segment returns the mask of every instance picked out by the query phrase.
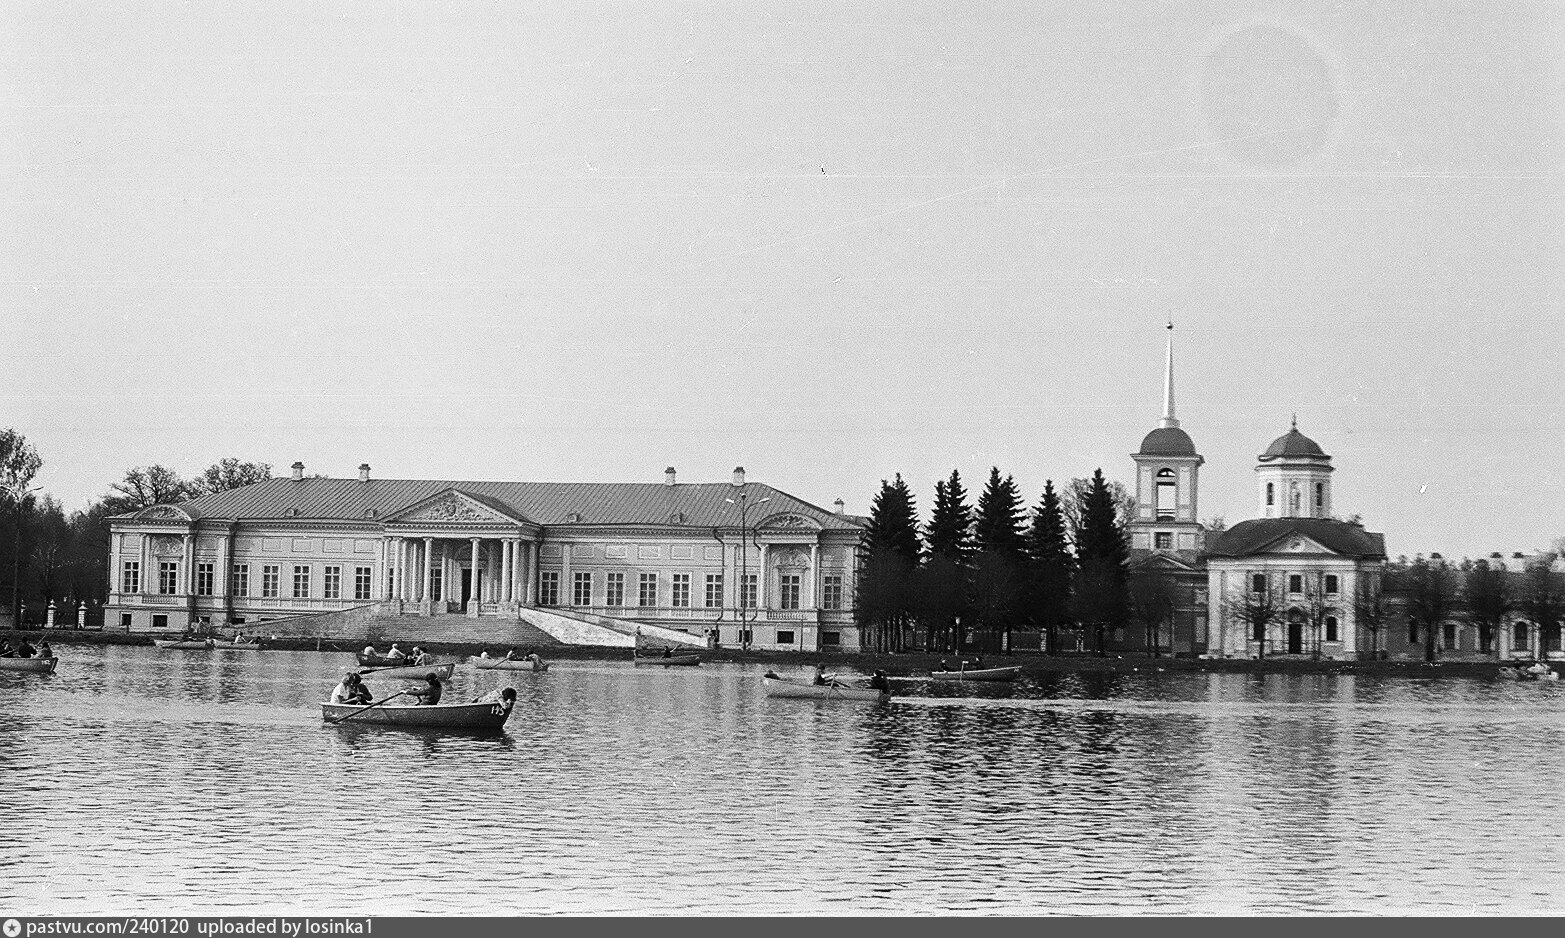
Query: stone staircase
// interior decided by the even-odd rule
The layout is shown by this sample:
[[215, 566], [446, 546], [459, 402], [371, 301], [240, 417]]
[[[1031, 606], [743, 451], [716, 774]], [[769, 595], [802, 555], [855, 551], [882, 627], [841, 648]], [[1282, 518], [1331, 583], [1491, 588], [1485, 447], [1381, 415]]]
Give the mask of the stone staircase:
[[628, 620], [549, 609], [525, 608], [516, 616], [489, 616], [474, 618], [458, 613], [419, 615], [395, 613], [377, 603], [348, 609], [258, 622], [248, 628], [257, 635], [382, 645], [390, 642], [487, 644], [499, 646], [542, 647], [566, 645], [629, 648], [636, 644], [638, 632], [643, 646], [705, 647], [704, 640], [684, 632]]

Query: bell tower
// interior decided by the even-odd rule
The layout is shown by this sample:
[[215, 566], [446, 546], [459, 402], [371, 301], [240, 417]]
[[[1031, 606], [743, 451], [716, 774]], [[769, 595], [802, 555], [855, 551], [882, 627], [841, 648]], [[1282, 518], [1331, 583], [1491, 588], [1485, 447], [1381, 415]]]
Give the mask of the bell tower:
[[1168, 331], [1165, 369], [1163, 414], [1157, 427], [1146, 435], [1138, 452], [1131, 455], [1136, 467], [1136, 515], [1129, 526], [1131, 550], [1183, 552], [1196, 553], [1203, 548], [1204, 530], [1197, 519], [1199, 467], [1205, 462], [1175, 415], [1173, 325], [1171, 320], [1166, 327]]

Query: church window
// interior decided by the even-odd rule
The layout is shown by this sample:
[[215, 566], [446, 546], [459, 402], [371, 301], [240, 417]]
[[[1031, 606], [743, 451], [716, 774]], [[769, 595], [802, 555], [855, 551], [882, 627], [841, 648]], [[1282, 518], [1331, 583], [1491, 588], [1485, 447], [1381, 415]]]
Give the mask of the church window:
[[1419, 632], [1416, 620], [1409, 620], [1408, 625], [1408, 642], [1411, 644], [1417, 644], [1419, 641]]
[[1154, 537], [1154, 548], [1160, 550], [1169, 550], [1173, 549], [1173, 534], [1170, 532], [1155, 532]]
[[1301, 506], [1301, 496], [1297, 484], [1293, 484], [1290, 488], [1290, 501], [1289, 505], [1291, 514], [1295, 516], [1299, 515]]
[[354, 600], [365, 601], [371, 599], [371, 592], [373, 573], [373, 568], [366, 566], [356, 566], [355, 570], [354, 591]]
[[780, 601], [779, 608], [786, 610], [800, 609], [801, 589], [801, 574], [783, 574], [780, 579]]
[[1269, 508], [1275, 504], [1275, 485], [1272, 483], [1267, 483], [1265, 492], [1266, 494], [1266, 504]]
[[1336, 595], [1339, 591], [1339, 579], [1337, 575], [1326, 575], [1324, 578], [1324, 590], [1327, 595]]
[[159, 594], [172, 595], [177, 593], [178, 567], [178, 562], [159, 562], [159, 571], [158, 590]]
[[1266, 591], [1267, 586], [1266, 579], [1266, 575], [1262, 573], [1256, 573], [1251, 575], [1251, 591], [1255, 593], [1262, 593]]
[[722, 608], [724, 596], [724, 582], [722, 574], [705, 574], [705, 608]]
[[1253, 625], [1252, 640], [1259, 642], [1264, 642], [1266, 637], [1266, 624], [1263, 622], [1258, 622]]
[[1325, 620], [1325, 641], [1332, 642], [1338, 641], [1338, 619], [1334, 616], [1328, 616]]
[[263, 565], [262, 572], [262, 598], [279, 598], [279, 587], [280, 565], [270, 565]]
[[1298, 594], [1303, 592], [1303, 576], [1299, 574], [1290, 574], [1288, 580], [1290, 594]]
[[843, 608], [843, 577], [839, 575], [829, 575], [824, 577], [823, 599], [822, 608], [830, 610], [837, 610]]
[[293, 598], [308, 598], [310, 593], [310, 567], [306, 565], [295, 565], [293, 569]]
[[211, 563], [197, 563], [196, 595], [209, 596], [214, 594], [215, 565]]
[[332, 565], [325, 567], [323, 573], [323, 599], [341, 599], [341, 582], [342, 578], [340, 566]]
[[131, 593], [140, 592], [140, 563], [136, 561], [124, 561], [122, 568], [122, 591]]
[[1513, 640], [1513, 649], [1520, 651], [1528, 650], [1530, 646], [1528, 632], [1529, 627], [1527, 622], [1517, 622], [1512, 626]]
[[1174, 478], [1175, 474], [1172, 469], [1166, 468], [1158, 471], [1156, 489], [1156, 513], [1159, 518], [1173, 518], [1176, 512], [1176, 494], [1177, 490]]
[[1319, 510], [1324, 510], [1324, 483], [1315, 483], [1315, 507]]
[[248, 596], [249, 580], [249, 564], [234, 564], [231, 572], [230, 591], [232, 595], [240, 597]]

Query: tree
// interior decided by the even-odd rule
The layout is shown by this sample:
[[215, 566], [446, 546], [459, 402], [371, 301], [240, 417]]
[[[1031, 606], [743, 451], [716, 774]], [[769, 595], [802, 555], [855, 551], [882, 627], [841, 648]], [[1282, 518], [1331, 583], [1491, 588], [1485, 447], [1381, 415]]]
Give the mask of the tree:
[[1362, 627], [1370, 633], [1371, 645], [1371, 659], [1379, 659], [1379, 634], [1386, 626], [1390, 618], [1390, 611], [1385, 598], [1381, 577], [1367, 574], [1359, 578], [1354, 599], [1354, 614], [1356, 627]]
[[969, 563], [975, 548], [973, 534], [974, 519], [971, 507], [966, 502], [966, 493], [957, 470], [953, 470], [948, 481], [937, 482], [935, 499], [930, 522], [925, 530], [930, 556], [944, 556], [961, 565]]
[[913, 609], [912, 577], [920, 555], [916, 513], [911, 493], [899, 473], [891, 484], [882, 479], [881, 489], [873, 499], [868, 527], [863, 540], [863, 565], [857, 578], [855, 608], [859, 621], [870, 629], [874, 646], [881, 651], [900, 649], [902, 636]]
[[1132, 573], [1129, 578], [1127, 592], [1130, 617], [1143, 626], [1144, 642], [1153, 657], [1158, 657], [1163, 624], [1172, 622], [1178, 594], [1170, 577], [1157, 571], [1143, 569]]
[[1022, 611], [1026, 558], [1025, 509], [1013, 478], [1008, 475], [1002, 478], [997, 467], [992, 467], [990, 477], [980, 497], [974, 531], [977, 553], [974, 570], [974, 601], [979, 620], [992, 632], [1003, 634], [1002, 646], [1009, 650], [1011, 628]]
[[930, 560], [920, 572], [919, 595], [920, 619], [928, 624], [932, 633], [937, 628], [951, 631], [951, 647], [959, 654], [964, 643], [959, 618], [970, 611], [975, 546], [973, 535], [974, 517], [958, 472], [954, 469], [949, 479], [936, 484], [935, 502], [926, 532]]
[[962, 653], [964, 643], [960, 618], [969, 612], [970, 605], [967, 596], [970, 571], [946, 555], [931, 555], [915, 573], [914, 600], [917, 618], [927, 626], [931, 641], [938, 635], [949, 635], [949, 648], [957, 654]]
[[1274, 578], [1263, 572], [1253, 572], [1247, 575], [1245, 582], [1222, 599], [1225, 617], [1239, 620], [1246, 625], [1250, 639], [1258, 642], [1258, 658], [1265, 659], [1267, 637], [1271, 624], [1280, 620], [1284, 612], [1284, 602], [1280, 585]]
[[[1101, 469], [1097, 469], [1093, 478], [1075, 478], [1071, 480], [1062, 499], [1062, 505], [1071, 537], [1074, 543], [1078, 539], [1083, 526], [1087, 507], [1095, 485], [1102, 480]], [[1105, 481], [1115, 518], [1123, 539], [1128, 543], [1128, 526], [1135, 517], [1136, 501], [1123, 483], [1116, 481]]]
[[271, 479], [272, 466], [267, 463], [241, 461], [233, 457], [228, 457], [209, 467], [189, 483], [189, 497], [196, 497], [242, 487]]
[[45, 495], [36, 505], [33, 526], [34, 534], [31, 555], [31, 564], [37, 575], [38, 593], [44, 606], [51, 601], [62, 601], [66, 599], [71, 579], [69, 572], [73, 555], [72, 548], [74, 530], [66, 518], [60, 502], [51, 496]]
[[1328, 619], [1337, 616], [1339, 612], [1335, 595], [1327, 592], [1324, 572], [1317, 571], [1312, 575], [1308, 574], [1304, 575], [1304, 590], [1303, 611], [1306, 623], [1311, 629], [1312, 653], [1313, 659], [1319, 661], [1325, 628]]
[[25, 519], [30, 507], [30, 485], [43, 464], [42, 459], [21, 433], [11, 428], [0, 430], [0, 501], [9, 502], [13, 510], [9, 519], [9, 544], [11, 551], [11, 610], [13, 626], [21, 628], [21, 561], [23, 554], [22, 537]]
[[159, 464], [146, 467], [135, 467], [128, 470], [123, 481], [111, 484], [111, 493], [103, 500], [111, 515], [137, 511], [154, 505], [180, 503], [192, 497], [191, 483], [183, 479], [173, 470]]
[[1480, 652], [1487, 654], [1492, 651], [1493, 638], [1512, 607], [1511, 587], [1505, 570], [1490, 566], [1487, 560], [1480, 559], [1472, 563], [1464, 563], [1462, 571], [1463, 580], [1462, 591], [1465, 602], [1465, 619], [1478, 630]]
[[1038, 506], [1033, 509], [1032, 522], [1028, 533], [1029, 579], [1026, 597], [1030, 621], [1043, 632], [1043, 651], [1055, 654], [1057, 630], [1069, 620], [1070, 604], [1070, 584], [1075, 564], [1067, 540], [1064, 515], [1060, 500], [1050, 480], [1046, 480], [1045, 490]]
[[1551, 644], [1556, 644], [1562, 619], [1565, 619], [1565, 586], [1562, 582], [1562, 575], [1553, 570], [1553, 554], [1547, 554], [1543, 559], [1529, 564], [1525, 569], [1518, 592], [1516, 608], [1538, 627], [1542, 652], [1546, 652]]
[[1437, 632], [1453, 613], [1457, 594], [1457, 582], [1456, 571], [1442, 559], [1426, 559], [1420, 556], [1407, 569], [1402, 579], [1402, 586], [1406, 593], [1406, 614], [1410, 623], [1422, 632], [1426, 662], [1433, 662], [1436, 658]]
[[1117, 501], [1114, 489], [1097, 469], [1085, 494], [1079, 498], [1079, 520], [1074, 536], [1077, 560], [1076, 577], [1072, 587], [1073, 612], [1077, 620], [1092, 628], [1096, 653], [1105, 654], [1105, 633], [1124, 624], [1127, 607], [1127, 552], [1123, 518], [1125, 503]]

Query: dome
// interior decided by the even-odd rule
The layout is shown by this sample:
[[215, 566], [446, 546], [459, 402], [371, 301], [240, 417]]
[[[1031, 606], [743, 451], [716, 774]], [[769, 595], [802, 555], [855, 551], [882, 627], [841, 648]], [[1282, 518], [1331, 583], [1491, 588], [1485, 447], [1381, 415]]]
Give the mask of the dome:
[[1147, 434], [1142, 443], [1139, 452], [1135, 455], [1150, 456], [1197, 456], [1191, 437], [1183, 430], [1177, 427], [1159, 427]]
[[1275, 439], [1259, 458], [1262, 462], [1285, 457], [1301, 457], [1329, 459], [1318, 444], [1298, 431], [1295, 425], [1288, 433]]

